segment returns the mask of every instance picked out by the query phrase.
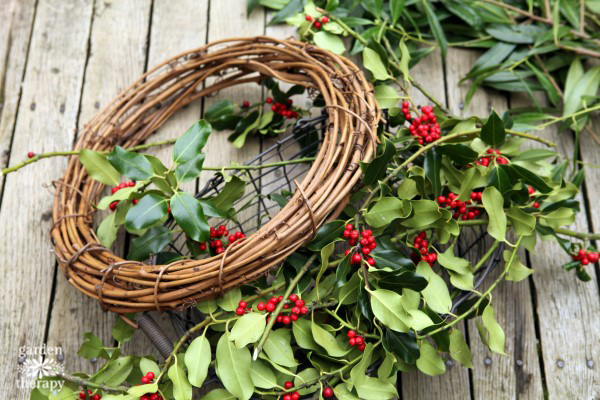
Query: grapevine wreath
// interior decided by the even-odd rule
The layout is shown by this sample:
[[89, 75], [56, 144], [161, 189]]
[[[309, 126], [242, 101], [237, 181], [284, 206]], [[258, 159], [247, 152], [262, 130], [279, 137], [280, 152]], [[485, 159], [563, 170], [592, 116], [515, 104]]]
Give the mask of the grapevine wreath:
[[[93, 228], [95, 210], [91, 203], [100, 195], [104, 185], [88, 177], [86, 170], [77, 157], [70, 158], [67, 169], [56, 190], [53, 211], [54, 226], [51, 234], [57, 259], [68, 281], [83, 293], [99, 301], [103, 309], [121, 313], [184, 308], [258, 278], [312, 238], [322, 224], [338, 215], [348, 202], [351, 189], [361, 178], [360, 161], [369, 161], [373, 156], [378, 140], [376, 134], [380, 113], [371, 85], [362, 72], [349, 60], [312, 45], [292, 40], [281, 40], [268, 37], [256, 37], [221, 40], [178, 55], [155, 67], [124, 91], [86, 125], [76, 145], [76, 151], [84, 148], [104, 152], [116, 146], [131, 147], [146, 139], [180, 108], [199, 98], [213, 94], [227, 87], [250, 82], [260, 82], [268, 77], [318, 91], [323, 97], [328, 115], [327, 133], [311, 169], [286, 206], [259, 230], [225, 252], [208, 258], [179, 260], [166, 265], [147, 265], [138, 261], [125, 260], [100, 245]], [[206, 81], [211, 77], [217, 77], [210, 84]]]

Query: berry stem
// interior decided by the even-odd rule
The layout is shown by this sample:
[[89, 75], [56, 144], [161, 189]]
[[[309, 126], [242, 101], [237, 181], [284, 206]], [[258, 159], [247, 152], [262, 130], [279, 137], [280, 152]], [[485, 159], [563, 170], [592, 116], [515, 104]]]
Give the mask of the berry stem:
[[[277, 308], [273, 311], [259, 342], [253, 354], [253, 360], [255, 361], [258, 357], [261, 352], [266, 341], [279, 314], [283, 308], [285, 301], [281, 301], [277, 306]], [[309, 269], [315, 259], [316, 259], [317, 255], [316, 253], [311, 256], [303, 266], [296, 276], [290, 283], [283, 296], [284, 299], [288, 299], [290, 295], [299, 282], [303, 276]]]
[[87, 388], [98, 389], [107, 392], [119, 393], [123, 393], [127, 392], [128, 388], [123, 386], [111, 387], [93, 382], [76, 376], [65, 373], [62, 373], [55, 375], [59, 378], [66, 381], [74, 383], [79, 386], [84, 387], [87, 395]]
[[521, 242], [524, 237], [522, 234], [518, 239], [516, 243], [509, 259], [505, 264], [504, 269], [498, 277], [471, 307], [464, 313], [457, 317], [452, 321], [441, 327], [431, 331], [426, 334], [416, 338], [421, 340], [446, 330], [455, 325], [476, 310], [483, 300], [488, 297], [497, 285], [504, 279], [516, 257]]

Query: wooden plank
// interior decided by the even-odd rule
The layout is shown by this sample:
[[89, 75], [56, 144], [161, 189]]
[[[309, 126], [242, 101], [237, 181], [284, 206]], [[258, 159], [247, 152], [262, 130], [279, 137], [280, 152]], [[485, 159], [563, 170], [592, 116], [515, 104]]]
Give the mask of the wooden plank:
[[[3, 21], [0, 27], [0, 168], [7, 166], [17, 113], [18, 106], [21, 96], [21, 85], [26, 64], [35, 11], [35, 0], [10, 0], [0, 2], [0, 21]], [[0, 200], [1, 198], [5, 179], [0, 179]], [[19, 160], [25, 158], [26, 154], [21, 154]]]
[[[549, 399], [587, 399], [598, 398], [600, 391], [600, 381], [596, 372], [597, 362], [600, 358], [600, 332], [597, 328], [600, 314], [600, 304], [596, 272], [591, 268], [587, 269], [593, 281], [586, 283], [578, 281], [572, 272], [566, 272], [560, 267], [570, 259], [555, 241], [539, 242], [535, 252], [530, 255], [531, 265], [537, 271], [532, 275], [536, 293], [536, 308], [539, 324], [540, 337], [547, 389]], [[557, 127], [550, 127], [541, 132], [535, 133], [559, 144], [557, 151], [565, 157], [572, 157], [573, 142], [572, 137], [568, 132], [557, 133]], [[577, 217], [571, 229], [587, 232], [589, 228], [585, 212], [581, 212]], [[531, 102], [527, 97], [514, 95], [511, 99], [511, 107], [518, 107]]]
[[[470, 321], [468, 325], [471, 350], [473, 355], [474, 368], [471, 372], [474, 399], [499, 398], [542, 398], [541, 376], [536, 348], [537, 341], [535, 331], [531, 297], [527, 280], [519, 283], [505, 282], [493, 292], [493, 304], [498, 322], [504, 329], [506, 336], [506, 356], [491, 353], [481, 340], [474, 322]], [[446, 79], [448, 87], [448, 105], [451, 113], [463, 116], [475, 115], [486, 118], [492, 108], [501, 113], [507, 109], [507, 98], [495, 92], [483, 89], [478, 89], [467, 109], [463, 104], [470, 82], [459, 86], [459, 81], [467, 72], [480, 55], [476, 50], [452, 49], [448, 53], [448, 61], [446, 65]], [[501, 271], [500, 265], [485, 282], [489, 284]], [[477, 290], [482, 292], [488, 285]]]
[[[264, 34], [264, 24], [265, 14], [262, 8], [255, 10], [250, 16], [246, 16], [246, 7], [237, 0], [220, 0], [211, 2], [209, 16], [209, 26], [207, 38], [208, 42], [229, 38], [255, 36]], [[214, 131], [208, 141], [206, 147], [206, 159], [204, 165], [209, 166], [222, 166], [229, 165], [234, 161], [242, 165], [260, 153], [260, 140], [255, 137], [249, 137], [244, 146], [240, 149], [235, 148], [227, 139], [231, 131]], [[239, 104], [246, 100], [252, 103], [260, 100], [262, 95], [260, 86], [252, 83], [234, 86], [219, 92], [209, 98], [204, 98], [204, 109], [207, 109], [220, 100], [228, 99]], [[237, 215], [240, 222], [254, 218], [257, 212], [257, 207], [249, 207]], [[205, 171], [200, 175], [199, 188], [203, 188], [207, 181], [214, 176], [214, 171]], [[246, 188], [247, 194], [255, 189], [250, 183]], [[214, 83], [217, 78], [209, 78], [206, 85]], [[228, 225], [232, 232], [237, 230], [232, 223]], [[243, 178], [249, 181], [248, 177]]]
[[[418, 371], [412, 371], [408, 373], [401, 373], [402, 399], [435, 399], [439, 398], [460, 399], [470, 398], [470, 385], [467, 369], [457, 363], [453, 363], [447, 367], [446, 373], [440, 376], [430, 377]], [[440, 52], [435, 51], [410, 71], [414, 80], [422, 84], [424, 88], [443, 104], [445, 104], [444, 72]], [[411, 88], [411, 93], [417, 105], [434, 105], [426, 97], [415, 88]]]
[[[145, 71], [146, 47], [151, 4], [150, 0], [120, 1], [110, 1], [95, 2], [90, 42], [89, 57], [85, 73], [78, 126], [80, 131], [96, 112]], [[102, 311], [98, 302], [75, 290], [64, 278], [62, 274], [58, 274], [56, 280], [56, 297], [52, 310], [48, 335], [48, 345], [61, 347], [67, 356], [64, 364], [67, 371], [77, 371], [92, 372], [102, 365], [101, 361], [93, 364], [83, 358], [74, 356], [83, 342], [83, 333], [91, 331], [103, 340], [104, 344], [111, 345], [113, 341], [111, 332], [116, 316]], [[114, 245], [118, 251], [123, 251], [123, 243]], [[101, 220], [102, 216], [96, 215], [97, 220]]]
[[[155, 1], [152, 12], [152, 23], [150, 29], [148, 56], [147, 66], [149, 70], [163, 60], [171, 57], [181, 52], [201, 46], [206, 40], [208, 9], [208, 0], [181, 0], [179, 1]], [[197, 101], [181, 109], [166, 122], [148, 141], [159, 141], [177, 137], [183, 134], [201, 115], [201, 101]], [[143, 332], [138, 331], [129, 343], [124, 346], [125, 352], [129, 354], [153, 354], [158, 360], [163, 358], [153, 346]], [[175, 341], [177, 337], [166, 313], [151, 312], [152, 316], [171, 339]], [[156, 155], [168, 165], [171, 159], [172, 146], [151, 149], [148, 153]], [[193, 181], [182, 186], [184, 190], [194, 192], [196, 188], [196, 182]]]
[[[51, 298], [52, 284], [56, 269], [50, 241], [52, 194], [42, 186], [60, 177], [66, 165], [66, 159], [50, 159], [30, 166], [17, 174], [7, 176], [2, 207], [0, 211], [0, 238], [11, 238], [0, 242], [0, 251], [5, 267], [3, 279], [3, 299], [0, 305], [0, 314], [2, 318], [1, 341], [5, 350], [0, 357], [0, 368], [3, 372], [0, 381], [5, 397], [12, 399], [29, 398], [29, 390], [19, 390], [17, 386], [16, 351], [20, 346], [41, 346], [44, 342], [45, 329]], [[74, 137], [82, 85], [92, 10], [92, 0], [75, 0], [67, 2], [59, 0], [39, 1], [36, 13], [20, 107], [18, 112], [10, 162], [15, 163], [34, 146], [37, 152], [56, 151], [71, 147]], [[80, 323], [84, 325], [89, 322], [85, 320]], [[66, 357], [76, 357], [71, 353]]]

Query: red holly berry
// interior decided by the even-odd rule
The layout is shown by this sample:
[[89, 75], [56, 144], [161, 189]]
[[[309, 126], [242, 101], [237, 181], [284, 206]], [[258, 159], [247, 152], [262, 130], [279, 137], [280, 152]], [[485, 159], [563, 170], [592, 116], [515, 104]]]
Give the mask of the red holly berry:
[[284, 388], [287, 389], [291, 389], [294, 385], [293, 386], [293, 382], [290, 381], [286, 381], [284, 384]]
[[304, 314], [308, 313], [309, 309], [308, 311], [308, 307], [304, 306], [303, 306], [300, 308], [301, 314], [305, 315]]
[[540, 203], [538, 202], [534, 202], [533, 204], [533, 208], [537, 208], [536, 209], [540, 207]]
[[238, 305], [238, 307], [242, 308], [246, 308], [247, 306], [247, 302], [242, 300], [241, 300]]
[[352, 346], [356, 346], [356, 340], [354, 337], [349, 339], [349, 344]]
[[291, 396], [292, 398], [292, 400], [299, 400], [301, 396], [300, 395], [296, 390], [295, 392], [293, 392]]
[[356, 253], [352, 255], [351, 259], [351, 263], [354, 264], [360, 264], [362, 259], [361, 255]]
[[366, 347], [366, 345], [364, 343], [362, 344], [357, 347], [359, 349], [357, 350], [364, 351]]
[[243, 101], [242, 103], [242, 107], [244, 108], [248, 108], [250, 105], [249, 101]]
[[291, 394], [286, 394], [283, 396], [283, 400], [292, 400]]
[[373, 258], [369, 258], [368, 257], [367, 262], [370, 266], [374, 266], [376, 262], [375, 261]]
[[155, 376], [154, 372], [150, 371], [146, 374], [146, 378], [147, 377], [151, 380], [152, 380], [156, 377]]
[[334, 392], [332, 388], [328, 387], [323, 390], [323, 395], [325, 398], [329, 398], [333, 396], [334, 394]]
[[306, 21], [312, 21], [312, 16], [311, 16], [307, 14], [305, 17]]
[[271, 302], [270, 302], [266, 304], [266, 310], [269, 312], [273, 312], [276, 308], [275, 304]]
[[327, 16], [323, 16], [321, 19], [321, 21], [324, 25], [325, 24], [329, 22], [329, 18]]
[[357, 336], [354, 338], [357, 345], [360, 345], [364, 343], [364, 340], [362, 336]]
[[117, 201], [111, 202], [109, 206], [110, 210], [114, 211], [116, 209], [119, 202]]
[[133, 199], [132, 202], [134, 205], [137, 205], [139, 201], [139, 199]]
[[102, 397], [98, 394], [96, 394], [92, 396], [91, 395], [90, 400], [100, 400], [101, 398]]
[[356, 337], [356, 332], [353, 330], [349, 330], [347, 333], [347, 337], [349, 338], [353, 338]]
[[150, 381], [148, 377], [147, 376], [143, 376], [141, 379], [141, 382], [144, 384], [148, 384]]
[[301, 299], [300, 299], [295, 302], [295, 305], [299, 307], [303, 307], [305, 305], [305, 301]]
[[217, 247], [215, 251], [217, 255], [218, 254], [222, 254], [224, 252], [224, 248], [222, 247]]
[[320, 29], [321, 27], [321, 22], [317, 21], [316, 20], [313, 24], [316, 29]]
[[300, 314], [301, 310], [300, 307], [294, 306], [296, 307], [293, 307], [291, 311], [292, 311], [293, 314]]
[[292, 294], [289, 296], [289, 300], [294, 303], [299, 299], [298, 295], [296, 294]]
[[236, 310], [236, 314], [239, 315], [244, 315], [245, 313], [245, 309], [241, 307], [238, 307]]

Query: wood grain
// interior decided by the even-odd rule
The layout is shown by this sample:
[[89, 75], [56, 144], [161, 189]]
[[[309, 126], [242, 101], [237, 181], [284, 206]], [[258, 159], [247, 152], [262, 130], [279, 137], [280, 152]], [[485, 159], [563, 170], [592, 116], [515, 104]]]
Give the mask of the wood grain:
[[[44, 343], [45, 330], [51, 299], [52, 283], [55, 275], [56, 267], [48, 235], [52, 223], [51, 218], [52, 195], [42, 186], [59, 178], [66, 165], [66, 159], [52, 159], [32, 165], [16, 174], [7, 176], [2, 207], [0, 211], [0, 237], [12, 239], [0, 241], [0, 251], [3, 268], [3, 298], [0, 303], [1, 327], [1, 341], [4, 350], [0, 356], [1, 379], [0, 383], [6, 399], [29, 398], [27, 390], [18, 390], [16, 369], [17, 349], [21, 346], [40, 346]], [[14, 163], [21, 160], [33, 146], [37, 152], [67, 149], [71, 147], [76, 126], [92, 11], [92, 0], [75, 0], [68, 2], [49, 0], [38, 3], [14, 137], [10, 162]]]
[[[536, 293], [536, 310], [539, 322], [540, 338], [547, 387], [550, 399], [594, 399], [600, 397], [600, 381], [596, 372], [597, 362], [600, 357], [600, 332], [597, 328], [600, 314], [600, 301], [596, 273], [592, 268], [588, 269], [593, 282], [584, 283], [578, 280], [573, 273], [564, 271], [561, 266], [571, 260], [554, 240], [538, 243], [535, 253], [530, 254], [531, 265], [536, 271], [533, 275]], [[558, 143], [557, 151], [564, 157], [572, 157], [573, 139], [569, 131], [557, 132], [556, 127], [552, 126], [537, 134]], [[585, 212], [578, 214], [576, 220], [571, 229], [587, 232], [589, 228]], [[511, 99], [511, 106], [515, 107], [530, 104], [530, 100], [524, 96], [514, 95]], [[579, 195], [579, 201], [583, 200], [583, 196]]]
[[[10, 151], [11, 141], [13, 136], [18, 107], [21, 97], [21, 85], [27, 60], [35, 11], [35, 0], [7, 0], [0, 2], [0, 60], [0, 168], [7, 167]], [[4, 179], [0, 179], [0, 199], [2, 198]], [[19, 160], [25, 159], [26, 155], [22, 154]]]
[[[509, 398], [542, 398], [541, 376], [536, 348], [537, 342], [535, 331], [531, 297], [527, 280], [518, 283], [505, 282], [493, 292], [493, 306], [496, 312], [496, 319], [505, 331], [506, 339], [505, 356], [491, 353], [481, 340], [473, 320], [469, 321], [469, 335], [474, 367], [471, 373], [474, 399]], [[485, 119], [493, 107], [499, 114], [506, 110], [508, 106], [506, 97], [492, 90], [478, 89], [468, 107], [464, 107], [465, 96], [471, 81], [459, 86], [459, 81], [468, 71], [470, 67], [481, 54], [475, 50], [451, 49], [448, 53], [448, 61], [446, 65], [446, 79], [448, 87], [448, 105], [451, 113], [462, 116], [477, 115]], [[483, 291], [500, 272], [503, 264], [501, 263], [479, 291]], [[520, 256], [525, 263], [524, 252]]]
[[[78, 126], [80, 130], [97, 112], [144, 71], [148, 30], [151, 4], [150, 0], [118, 1], [109, 1], [95, 2], [89, 53], [82, 94]], [[83, 333], [92, 331], [107, 345], [114, 345], [111, 333], [115, 319], [115, 315], [103, 312], [98, 302], [83, 295], [72, 287], [61, 274], [57, 274], [55, 302], [52, 306], [48, 336], [48, 346], [61, 346], [66, 355], [65, 368], [69, 371], [93, 372], [103, 364], [102, 359], [96, 364], [75, 355], [83, 341]], [[123, 241], [124, 235], [120, 235], [121, 241], [114, 245], [123, 252]]]

